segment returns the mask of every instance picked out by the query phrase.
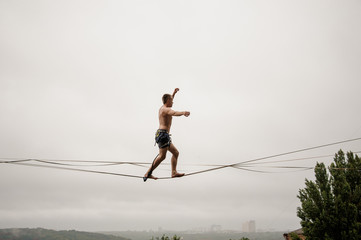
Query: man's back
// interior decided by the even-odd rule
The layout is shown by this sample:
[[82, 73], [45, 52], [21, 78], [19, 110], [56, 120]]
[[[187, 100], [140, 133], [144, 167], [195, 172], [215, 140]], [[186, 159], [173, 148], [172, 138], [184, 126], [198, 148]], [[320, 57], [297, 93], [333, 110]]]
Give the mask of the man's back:
[[172, 109], [163, 105], [159, 110], [159, 129], [164, 129], [170, 132], [170, 130], [172, 122], [172, 115], [170, 113]]

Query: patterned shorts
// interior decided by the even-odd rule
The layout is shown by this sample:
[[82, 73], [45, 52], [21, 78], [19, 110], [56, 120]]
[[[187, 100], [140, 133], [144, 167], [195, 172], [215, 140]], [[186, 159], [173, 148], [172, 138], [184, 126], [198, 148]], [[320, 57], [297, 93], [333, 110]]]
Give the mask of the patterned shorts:
[[171, 143], [171, 139], [169, 134], [166, 130], [162, 129], [158, 129], [155, 135], [155, 140], [158, 145], [159, 148], [164, 148], [169, 147]]

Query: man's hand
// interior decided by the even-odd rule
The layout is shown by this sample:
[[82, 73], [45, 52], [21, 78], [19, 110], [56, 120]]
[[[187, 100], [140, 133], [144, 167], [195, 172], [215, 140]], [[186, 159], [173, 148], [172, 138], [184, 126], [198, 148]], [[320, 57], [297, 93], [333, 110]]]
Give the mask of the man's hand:
[[185, 110], [184, 116], [187, 117], [190, 115], [190, 112], [186, 111]]

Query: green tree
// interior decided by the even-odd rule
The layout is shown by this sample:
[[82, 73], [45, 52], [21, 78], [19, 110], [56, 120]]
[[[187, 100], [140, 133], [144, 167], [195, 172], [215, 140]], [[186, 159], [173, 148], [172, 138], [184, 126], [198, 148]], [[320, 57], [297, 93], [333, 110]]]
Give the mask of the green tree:
[[157, 237], [154, 239], [154, 237], [151, 238], [151, 240], [179, 240], [182, 238], [177, 236], [178, 235], [174, 235], [171, 239], [167, 236], [164, 234], [161, 238]]
[[297, 214], [301, 220], [301, 224], [303, 228], [304, 234], [308, 239], [317, 240], [353, 240], [361, 239], [361, 161], [359, 157], [351, 152], [347, 153], [347, 160], [344, 154], [341, 149], [334, 157], [334, 162], [329, 166], [328, 171], [323, 163], [316, 163], [315, 172], [316, 181], [305, 180], [306, 188], [300, 189], [298, 197], [301, 202], [301, 207], [298, 207]]
[[172, 240], [180, 240], [181, 237], [179, 237], [176, 235], [175, 234], [172, 238]]
[[290, 232], [291, 239], [294, 240], [301, 240], [301, 239], [296, 233], [292, 232], [291, 234]]

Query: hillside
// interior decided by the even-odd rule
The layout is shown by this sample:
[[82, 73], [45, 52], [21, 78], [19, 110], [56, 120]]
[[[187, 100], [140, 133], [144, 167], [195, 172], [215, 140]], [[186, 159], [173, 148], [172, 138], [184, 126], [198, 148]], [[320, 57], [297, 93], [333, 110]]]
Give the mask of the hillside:
[[34, 229], [22, 228], [24, 229], [0, 229], [0, 240], [129, 240], [129, 239], [117, 236], [107, 235], [97, 233], [83, 232], [73, 230], [69, 231], [57, 231], [38, 228]]
[[212, 232], [194, 233], [178, 231], [166, 231], [158, 232], [136, 231], [122, 231], [118, 232], [102, 232], [108, 234], [112, 234], [112, 235], [125, 237], [134, 240], [149, 240], [153, 238], [156, 239], [157, 237], [160, 238], [164, 235], [171, 238], [175, 235], [179, 236], [185, 240], [230, 240], [230, 239], [234, 240], [238, 240], [243, 237], [247, 237], [251, 240], [283, 240], [283, 232], [259, 232], [253, 233], [231, 232]]

